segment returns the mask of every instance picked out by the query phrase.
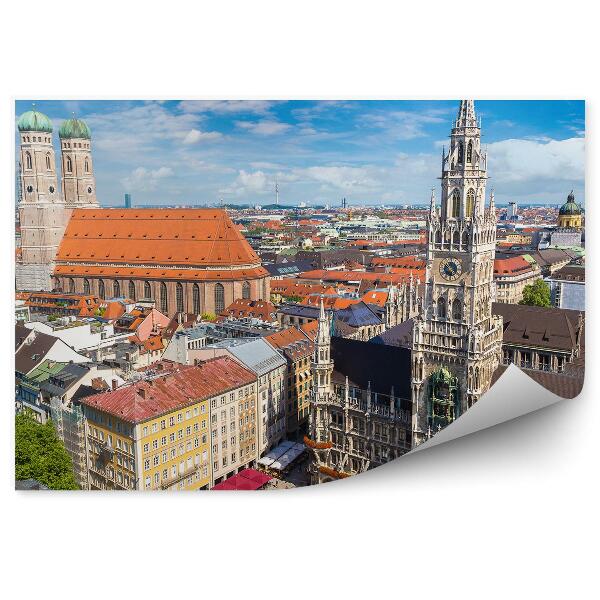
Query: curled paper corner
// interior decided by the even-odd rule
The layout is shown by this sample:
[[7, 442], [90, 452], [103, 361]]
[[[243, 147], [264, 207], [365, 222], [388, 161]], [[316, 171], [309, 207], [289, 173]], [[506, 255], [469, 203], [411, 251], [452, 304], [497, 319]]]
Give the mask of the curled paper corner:
[[415, 453], [491, 427], [554, 404], [565, 399], [551, 392], [512, 363], [488, 392], [475, 404], [461, 416], [428, 440], [414, 448], [409, 454]]

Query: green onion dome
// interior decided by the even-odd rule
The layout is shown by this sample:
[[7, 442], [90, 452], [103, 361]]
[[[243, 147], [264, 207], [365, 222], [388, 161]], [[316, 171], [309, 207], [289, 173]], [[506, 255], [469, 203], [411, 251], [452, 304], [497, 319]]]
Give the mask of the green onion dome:
[[568, 196], [567, 203], [563, 204], [559, 211], [559, 215], [581, 215], [583, 211], [579, 205], [575, 201], [575, 196], [572, 190]]
[[74, 117], [67, 120], [62, 123], [59, 130], [59, 137], [62, 139], [69, 139], [73, 138], [84, 139], [91, 139], [91, 133], [89, 128], [83, 120]]
[[51, 120], [44, 114], [39, 112], [35, 110], [28, 111], [22, 114], [17, 121], [17, 127], [20, 132], [29, 132], [27, 131], [52, 133], [53, 130]]

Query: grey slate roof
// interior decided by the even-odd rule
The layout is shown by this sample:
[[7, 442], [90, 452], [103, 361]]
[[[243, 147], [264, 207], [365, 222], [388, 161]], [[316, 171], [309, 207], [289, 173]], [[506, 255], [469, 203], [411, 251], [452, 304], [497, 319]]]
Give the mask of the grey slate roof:
[[40, 332], [36, 332], [34, 340], [29, 344], [25, 344], [15, 352], [15, 370], [19, 373], [26, 374], [42, 363], [45, 357], [55, 343], [59, 342], [58, 338]]
[[349, 305], [347, 308], [341, 309], [335, 311], [335, 319], [340, 321], [351, 327], [359, 328], [358, 327], [373, 325], [381, 325], [382, 321], [380, 318], [368, 305], [361, 301], [357, 303]]
[[287, 361], [262, 338], [246, 339], [242, 338], [224, 340], [210, 346], [211, 347], [227, 348], [231, 354], [248, 368], [260, 376], [264, 375], [277, 368], [287, 365]]
[[407, 348], [411, 348], [412, 340], [413, 319], [409, 319], [387, 330], [371, 339], [370, 342], [374, 343]]

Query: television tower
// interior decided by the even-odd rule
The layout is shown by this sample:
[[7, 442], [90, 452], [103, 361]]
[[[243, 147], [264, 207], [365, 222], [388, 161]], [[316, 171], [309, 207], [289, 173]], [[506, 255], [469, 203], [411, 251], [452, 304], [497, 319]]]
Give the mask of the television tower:
[[277, 178], [276, 177], [275, 186], [276, 204], [277, 207], [279, 207], [279, 190]]

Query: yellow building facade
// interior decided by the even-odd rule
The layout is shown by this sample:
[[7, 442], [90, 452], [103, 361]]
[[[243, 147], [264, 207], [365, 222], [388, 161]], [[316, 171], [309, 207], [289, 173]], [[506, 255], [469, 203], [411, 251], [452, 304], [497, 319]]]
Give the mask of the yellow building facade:
[[[257, 443], [254, 424], [256, 411], [256, 375], [228, 357], [218, 357], [193, 366], [159, 363], [154, 371], [145, 379], [112, 391], [85, 397], [80, 400], [84, 414], [88, 479], [89, 490], [190, 490], [209, 489], [215, 482], [211, 441], [215, 434], [210, 430], [213, 417], [222, 407], [222, 398], [234, 398], [239, 407], [233, 406], [236, 415], [226, 414], [236, 425], [236, 431], [225, 431], [231, 438], [229, 451], [237, 458], [224, 473], [227, 477], [255, 460]], [[160, 373], [162, 367], [170, 370]]]

